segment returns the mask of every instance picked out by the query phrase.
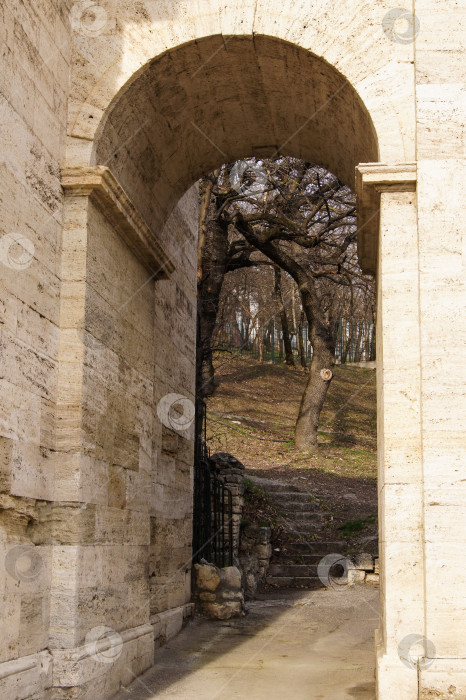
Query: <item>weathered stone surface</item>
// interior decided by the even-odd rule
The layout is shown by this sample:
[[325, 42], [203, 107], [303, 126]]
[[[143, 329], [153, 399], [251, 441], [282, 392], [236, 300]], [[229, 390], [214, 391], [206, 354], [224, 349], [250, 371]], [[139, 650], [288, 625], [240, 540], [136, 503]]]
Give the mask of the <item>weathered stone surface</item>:
[[218, 452], [210, 457], [210, 462], [211, 468], [215, 470], [219, 476], [232, 493], [232, 520], [233, 542], [233, 550], [234, 556], [237, 556], [239, 547], [241, 523], [244, 505], [244, 465], [231, 454], [224, 452]]
[[267, 527], [261, 527], [249, 525], [242, 530], [241, 534], [240, 555], [239, 560], [243, 574], [243, 586], [247, 597], [253, 597], [262, 583], [264, 583], [272, 554], [272, 546], [270, 542], [271, 534], [271, 529]]
[[194, 598], [197, 602], [198, 611], [205, 615], [214, 619], [228, 619], [243, 612], [244, 604], [244, 596], [241, 589], [242, 577], [240, 570], [234, 566], [227, 567], [220, 569], [214, 565], [202, 564], [194, 564]]
[[221, 596], [222, 600], [239, 601], [243, 603], [244, 601], [244, 595], [242, 591], [241, 590], [237, 591], [226, 590], [228, 591], [222, 591]]
[[247, 595], [252, 598], [257, 590], [260, 579], [260, 571], [258, 558], [254, 556], [241, 556], [239, 559], [240, 564], [243, 575], [243, 586]]
[[243, 607], [241, 601], [228, 601], [223, 603], [217, 602], [213, 603], [202, 603], [202, 610], [204, 614], [213, 619], [223, 620], [227, 620], [233, 617], [241, 615]]
[[350, 586], [357, 583], [364, 583], [366, 575], [364, 570], [357, 569], [353, 569], [349, 568], [347, 574], [347, 581]]
[[211, 601], [211, 602], [216, 600], [216, 595], [213, 593], [206, 592], [202, 591], [204, 592], [199, 593], [199, 596], [200, 600], [205, 601]]
[[220, 570], [220, 579], [223, 586], [229, 589], [234, 590], [239, 590], [241, 587], [241, 573], [238, 568], [234, 566], [230, 566]]
[[215, 591], [218, 587], [221, 580], [218, 569], [213, 565], [194, 564], [195, 576], [195, 584], [200, 590]]
[[181, 629], [188, 618], [192, 616], [193, 612], [193, 606], [190, 602], [177, 607], [169, 609], [151, 616], [150, 621], [154, 634], [154, 643], [156, 647], [160, 646], [177, 634]]
[[359, 569], [370, 572], [374, 570], [374, 559], [372, 555], [368, 553], [359, 553], [350, 558], [348, 564], [349, 568], [354, 567], [355, 569]]
[[[86, 626], [101, 624], [103, 614], [116, 624], [139, 610], [141, 625], [156, 613], [185, 605], [190, 593], [192, 442], [189, 425], [180, 437], [158, 419], [156, 406], [170, 393], [194, 397], [197, 199], [194, 191], [179, 199], [198, 177], [226, 160], [280, 152], [322, 164], [351, 186], [358, 164], [359, 248], [361, 264], [378, 275], [378, 410], [381, 542], [380, 555], [384, 595], [378, 646], [377, 697], [411, 700], [419, 695], [465, 697], [466, 611], [462, 604], [466, 582], [458, 564], [465, 543], [464, 426], [464, 246], [462, 193], [464, 184], [464, 15], [437, 0], [415, 1], [401, 28], [386, 2], [326, 2], [324, 13], [319, 3], [250, 2], [201, 0], [189, 15], [174, 3], [106, 1], [98, 17], [82, 18], [80, 2], [3, 2], [0, 19], [1, 56], [0, 331], [1, 380], [0, 437], [1, 540], [9, 553], [17, 543], [36, 545], [44, 565], [37, 580], [18, 582], [5, 571], [2, 606], [7, 622], [1, 659], [20, 662], [16, 671], [2, 680], [1, 692], [26, 697], [110, 697], [120, 682], [150, 664], [150, 644], [142, 655], [129, 639], [118, 672], [106, 668], [90, 678], [80, 671], [74, 687], [49, 687], [57, 676], [44, 647], [77, 649]], [[94, 165], [109, 167], [125, 192], [111, 207], [88, 190], [63, 195], [59, 166], [92, 169]], [[147, 270], [148, 261], [124, 238], [135, 210], [175, 267], [170, 279], [153, 281]], [[406, 635], [426, 632], [437, 651], [435, 665], [416, 674], [399, 662], [398, 645]], [[69, 650], [59, 662], [66, 676], [76, 661]], [[33, 596], [40, 592], [44, 604], [41, 615]], [[112, 583], [99, 581], [102, 570]], [[19, 258], [17, 234], [24, 244]]]

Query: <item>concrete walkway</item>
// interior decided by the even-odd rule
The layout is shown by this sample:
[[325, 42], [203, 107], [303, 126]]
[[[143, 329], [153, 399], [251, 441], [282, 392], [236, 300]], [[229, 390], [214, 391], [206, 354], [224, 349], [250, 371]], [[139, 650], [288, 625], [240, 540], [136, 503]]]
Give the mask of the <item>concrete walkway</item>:
[[175, 638], [155, 653], [155, 666], [117, 695], [114, 700], [191, 700], [234, 700], [375, 700], [374, 668], [375, 662], [374, 633], [378, 620], [378, 589], [362, 585], [338, 591], [327, 589], [270, 593], [249, 604], [249, 612], [244, 618], [227, 622], [214, 622], [198, 619], [193, 621]]

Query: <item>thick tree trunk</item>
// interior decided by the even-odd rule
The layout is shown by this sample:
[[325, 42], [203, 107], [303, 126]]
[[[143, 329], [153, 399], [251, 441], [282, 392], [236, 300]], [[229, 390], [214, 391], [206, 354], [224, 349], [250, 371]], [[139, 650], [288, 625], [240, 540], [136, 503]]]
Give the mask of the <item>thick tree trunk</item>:
[[196, 393], [201, 398], [212, 394], [214, 390], [214, 370], [212, 360], [212, 338], [217, 318], [219, 300], [227, 265], [228, 241], [228, 225], [223, 221], [211, 220], [204, 226], [203, 235], [202, 269], [198, 275], [197, 343], [196, 364]]
[[242, 331], [241, 350], [249, 351], [250, 347], [250, 334], [249, 330], [250, 326], [250, 319], [246, 317], [247, 318], [243, 318], [242, 325]]
[[326, 342], [320, 339], [316, 341], [315, 336], [312, 341], [314, 350], [309, 376], [302, 397], [295, 429], [295, 442], [297, 447], [302, 450], [313, 450], [317, 447], [318, 427], [320, 415], [331, 379], [333, 375], [334, 355]]
[[283, 301], [281, 289], [281, 271], [277, 266], [274, 270], [275, 278], [275, 284], [274, 288], [275, 296], [278, 307], [281, 322], [286, 364], [290, 366], [295, 366], [289, 330], [288, 320], [285, 307]]
[[333, 374], [335, 362], [335, 336], [332, 330], [333, 324], [322, 317], [317, 301], [312, 293], [308, 290], [309, 285], [302, 285], [301, 292], [303, 307], [308, 321], [310, 337], [313, 349], [313, 353], [309, 377], [302, 397], [295, 429], [295, 438], [296, 446], [302, 450], [312, 450], [317, 447], [318, 429], [320, 415]]
[[269, 322], [269, 326], [266, 328], [264, 336], [264, 347], [266, 352], [271, 352], [272, 346], [272, 328], [270, 323]]

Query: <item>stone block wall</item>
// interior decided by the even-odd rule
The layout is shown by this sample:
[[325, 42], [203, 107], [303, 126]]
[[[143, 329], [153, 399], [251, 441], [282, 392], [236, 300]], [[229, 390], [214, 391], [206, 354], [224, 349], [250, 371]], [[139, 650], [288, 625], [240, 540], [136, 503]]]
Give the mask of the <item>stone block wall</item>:
[[240, 533], [244, 504], [244, 475], [245, 469], [244, 465], [231, 454], [222, 452], [214, 454], [210, 458], [210, 463], [211, 467], [218, 475], [231, 492], [232, 496], [232, 517], [233, 547], [234, 557], [237, 557], [240, 544]]
[[185, 428], [178, 430], [169, 421], [162, 422], [157, 414], [153, 417], [152, 430], [153, 456], [150, 491], [150, 607], [151, 623], [156, 626], [158, 617], [163, 611], [189, 606], [191, 595], [192, 511], [194, 432], [194, 393], [196, 289], [196, 261], [198, 214], [198, 192], [196, 184], [186, 194], [175, 209], [158, 238], [170, 259], [174, 261], [175, 269], [169, 279], [157, 281], [154, 299], [154, 343], [152, 361], [154, 366], [153, 409], [163, 406], [164, 396], [175, 394], [185, 397], [188, 405], [183, 405], [188, 420]]
[[[11, 337], [3, 339], [7, 354], [37, 386], [39, 403], [31, 399], [26, 413], [10, 412], [11, 426], [34, 433], [37, 444], [25, 440], [28, 458], [20, 457], [21, 440], [8, 431], [0, 437], [1, 465], [2, 604], [8, 623], [0, 659], [0, 691], [7, 696], [29, 697], [29, 688], [49, 690], [58, 698], [74, 697], [76, 685], [107, 697], [151, 664], [154, 646], [175, 634], [191, 610], [192, 472], [193, 434], [189, 423], [180, 431], [170, 416], [174, 396], [193, 405], [195, 328], [195, 244], [197, 232], [197, 192], [195, 187], [182, 199], [156, 240], [170, 252], [173, 275], [167, 280], [152, 277], [131, 248], [100, 199], [84, 190], [67, 193], [60, 265], [61, 301], [57, 297], [55, 367], [41, 348], [39, 359], [56, 383], [50, 383], [43, 371], [39, 377]], [[94, 645], [105, 646], [108, 634], [118, 639], [111, 669]], [[46, 340], [45, 330], [35, 329], [32, 316], [22, 321], [43, 345]], [[18, 300], [4, 308], [17, 310]], [[18, 392], [5, 392], [18, 402]], [[9, 381], [16, 377], [12, 363]]]
[[[0, 595], [3, 614], [0, 647], [0, 696], [28, 697], [56, 684], [59, 698], [67, 697], [73, 685], [93, 683], [103, 698], [116, 689], [130, 667], [137, 674], [150, 664], [154, 640], [169, 638], [191, 610], [190, 568], [192, 493], [192, 434], [162, 424], [156, 408], [167, 393], [193, 398], [195, 335], [195, 251], [197, 232], [197, 196], [194, 189], [174, 210], [165, 225], [152, 233], [176, 267], [170, 279], [154, 281], [128, 248], [104, 209], [90, 196], [66, 196], [66, 224], [60, 167], [64, 164], [72, 35], [75, 31], [74, 49], [85, 37], [76, 25], [76, 4], [70, 0], [5, 2], [0, 7], [0, 170], [2, 175], [0, 238], [0, 393]], [[113, 685], [107, 683], [108, 665], [94, 662], [85, 651], [88, 634], [102, 625], [122, 636], [121, 660], [115, 660]], [[68, 670], [75, 662], [72, 649], [81, 649], [80, 677], [69, 676]]]
[[42, 539], [36, 530], [53, 498], [56, 463], [54, 430], [57, 393], [59, 324], [60, 256], [63, 216], [63, 195], [60, 183], [60, 166], [64, 158], [70, 70], [71, 30], [69, 11], [72, 3], [68, 0], [28, 1], [5, 0], [0, 7], [0, 263], [0, 606], [2, 613], [0, 644], [0, 697], [24, 697], [41, 692], [52, 683], [52, 670], [49, 637], [51, 615], [50, 598], [54, 553], [51, 538]]
[[239, 561], [243, 577], [243, 587], [247, 598], [253, 598], [256, 592], [265, 581], [272, 553], [271, 534], [271, 529], [268, 527], [262, 527], [249, 525], [241, 530], [241, 534], [239, 556]]

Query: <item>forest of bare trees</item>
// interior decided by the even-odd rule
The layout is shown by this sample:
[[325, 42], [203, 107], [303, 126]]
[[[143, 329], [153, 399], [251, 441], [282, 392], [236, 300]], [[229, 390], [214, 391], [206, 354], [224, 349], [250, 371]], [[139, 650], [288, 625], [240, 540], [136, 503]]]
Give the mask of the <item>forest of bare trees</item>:
[[274, 160], [250, 160], [226, 164], [200, 182], [201, 215], [198, 266], [198, 319], [197, 394], [201, 397], [211, 394], [216, 388], [212, 352], [225, 341], [224, 329], [240, 329], [242, 350], [254, 343], [259, 362], [270, 356], [270, 346], [279, 339], [277, 351], [286, 364], [300, 366], [309, 373], [296, 423], [295, 440], [300, 449], [313, 449], [317, 443], [317, 432], [319, 417], [332, 376], [338, 347], [339, 361], [345, 361], [352, 347], [352, 359], [373, 359], [374, 351], [375, 293], [372, 278], [362, 274], [357, 261], [356, 240], [356, 206], [354, 194], [334, 176], [321, 168], [295, 159], [281, 157]]

